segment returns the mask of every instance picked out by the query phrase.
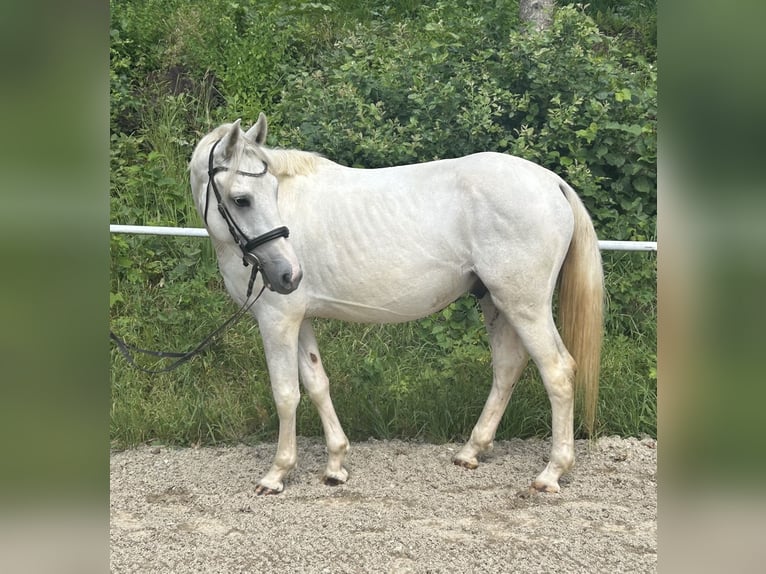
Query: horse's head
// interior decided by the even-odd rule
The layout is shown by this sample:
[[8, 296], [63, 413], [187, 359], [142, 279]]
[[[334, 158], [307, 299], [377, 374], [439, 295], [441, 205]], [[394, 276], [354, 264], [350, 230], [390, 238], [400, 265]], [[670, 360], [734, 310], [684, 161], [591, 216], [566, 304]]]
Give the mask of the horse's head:
[[258, 120], [246, 133], [240, 128], [240, 121], [221, 126], [203, 138], [194, 153], [190, 164], [192, 189], [198, 209], [204, 220], [211, 237], [220, 242], [234, 242], [241, 251], [244, 262], [260, 267], [266, 285], [276, 292], [286, 294], [295, 290], [301, 281], [302, 272], [295, 253], [287, 240], [289, 232], [282, 224], [277, 204], [278, 180], [269, 170], [267, 153], [261, 147], [266, 138], [267, 128], [266, 117], [261, 113]]

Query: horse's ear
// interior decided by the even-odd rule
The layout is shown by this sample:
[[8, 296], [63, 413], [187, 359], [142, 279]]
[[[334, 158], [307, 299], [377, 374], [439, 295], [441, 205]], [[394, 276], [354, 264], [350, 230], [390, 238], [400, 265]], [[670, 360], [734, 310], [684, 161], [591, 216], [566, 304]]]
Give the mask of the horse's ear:
[[248, 139], [259, 145], [263, 145], [266, 139], [267, 133], [267, 119], [264, 113], [261, 112], [257, 121], [245, 134]]
[[222, 150], [224, 159], [230, 159], [233, 155], [242, 133], [240, 127], [240, 119], [237, 119], [231, 126], [228, 132], [223, 137], [220, 142], [220, 149]]

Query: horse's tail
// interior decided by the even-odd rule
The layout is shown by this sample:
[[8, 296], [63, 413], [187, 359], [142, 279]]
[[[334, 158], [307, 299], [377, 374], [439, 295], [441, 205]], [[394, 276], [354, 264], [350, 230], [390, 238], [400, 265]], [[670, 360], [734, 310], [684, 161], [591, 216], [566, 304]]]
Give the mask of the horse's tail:
[[561, 188], [571, 207], [574, 218], [574, 233], [560, 274], [559, 305], [559, 315], [563, 341], [576, 363], [575, 387], [582, 395], [585, 428], [590, 436], [594, 433], [598, 394], [601, 349], [603, 333], [604, 282], [601, 257], [596, 234], [591, 220], [581, 200], [569, 185], [562, 183]]

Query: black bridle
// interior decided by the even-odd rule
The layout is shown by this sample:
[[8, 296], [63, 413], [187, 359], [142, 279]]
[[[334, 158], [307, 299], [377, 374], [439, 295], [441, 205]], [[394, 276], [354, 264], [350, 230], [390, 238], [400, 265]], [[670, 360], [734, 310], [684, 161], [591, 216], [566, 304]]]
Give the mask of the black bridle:
[[[214, 152], [221, 140], [219, 139], [211, 147], [208, 164], [208, 174], [209, 178], [206, 193], [205, 207], [203, 215], [206, 226], [211, 187], [218, 203], [218, 210], [225, 221], [234, 240], [240, 248], [243, 254], [243, 262], [244, 266], [253, 265], [253, 272], [251, 276], [247, 297], [252, 293], [252, 284], [258, 271], [262, 271], [262, 264], [252, 250], [261, 245], [280, 237], [289, 237], [289, 229], [285, 226], [278, 227], [254, 238], [249, 238], [238, 225], [225, 205], [215, 180], [215, 175], [220, 172], [229, 171], [229, 167], [222, 166], [214, 167]], [[263, 171], [255, 173], [236, 170], [237, 174], [249, 177], [263, 177], [268, 171], [268, 166], [264, 160], [264, 167]]]

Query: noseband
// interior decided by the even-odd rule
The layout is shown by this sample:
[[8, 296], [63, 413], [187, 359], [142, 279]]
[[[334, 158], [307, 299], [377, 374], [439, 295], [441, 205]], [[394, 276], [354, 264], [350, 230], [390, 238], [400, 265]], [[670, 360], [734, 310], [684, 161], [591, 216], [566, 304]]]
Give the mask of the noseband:
[[[252, 250], [261, 245], [280, 237], [289, 237], [289, 229], [283, 225], [254, 238], [249, 238], [238, 225], [225, 205], [215, 180], [215, 175], [220, 172], [229, 171], [230, 168], [222, 166], [214, 167], [214, 151], [221, 140], [219, 138], [212, 147], [209, 154], [208, 171], [209, 178], [207, 187], [205, 208], [203, 217], [206, 225], [211, 186], [215, 195], [218, 205], [218, 210], [225, 221], [234, 240], [240, 248], [243, 254], [243, 262], [244, 266], [253, 265], [253, 270], [248, 291], [248, 298], [251, 292], [253, 280], [258, 271], [262, 269], [262, 264]], [[249, 177], [262, 177], [268, 172], [268, 166], [264, 161], [264, 168], [262, 172], [254, 173], [236, 170], [237, 174]]]

